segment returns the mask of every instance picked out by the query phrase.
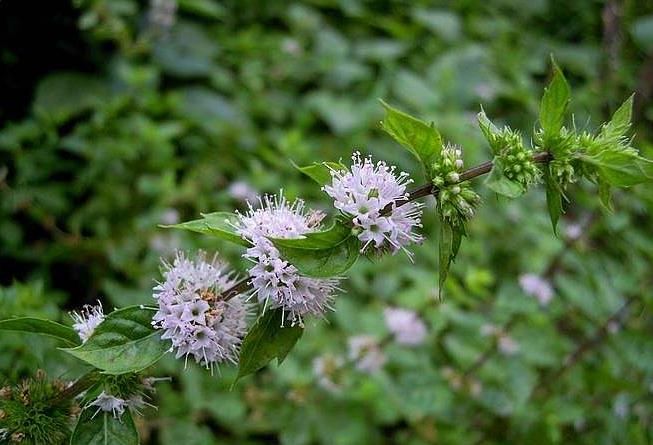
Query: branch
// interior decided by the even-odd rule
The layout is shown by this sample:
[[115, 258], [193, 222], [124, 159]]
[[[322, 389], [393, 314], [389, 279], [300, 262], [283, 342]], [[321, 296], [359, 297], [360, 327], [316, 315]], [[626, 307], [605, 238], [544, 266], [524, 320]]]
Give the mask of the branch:
[[[392, 212], [394, 208], [399, 207], [409, 202], [431, 195], [437, 195], [439, 188], [429, 183], [416, 188], [409, 193], [407, 198], [397, 200], [385, 206], [381, 211], [381, 215], [386, 215]], [[479, 165], [466, 170], [460, 175], [460, 180], [456, 183], [459, 183], [470, 180], [488, 173], [492, 170], [493, 161], [487, 161]], [[219, 299], [226, 301], [252, 288], [249, 277], [241, 280], [220, 295]], [[549, 152], [538, 152], [533, 155], [533, 161], [537, 163], [547, 163], [553, 158]]]
[[230, 288], [223, 292], [218, 298], [220, 300], [227, 301], [231, 299], [237, 295], [246, 291], [252, 288], [250, 278], [246, 277], [246, 278], [242, 279], [235, 284]]
[[99, 374], [95, 371], [91, 371], [78, 379], [77, 381], [50, 399], [50, 404], [54, 406], [65, 401], [76, 397], [93, 386], [99, 379]]
[[[409, 192], [408, 197], [404, 199], [400, 199], [384, 207], [381, 211], [381, 215], [386, 215], [392, 212], [393, 208], [399, 207], [407, 203], [429, 195], [437, 195], [439, 188], [429, 183], [421, 186]], [[460, 179], [455, 183], [461, 183], [489, 173], [492, 169], [493, 165], [493, 161], [488, 161], [463, 171], [460, 175]], [[536, 163], [547, 163], [553, 159], [549, 152], [538, 152], [533, 155], [533, 161]]]

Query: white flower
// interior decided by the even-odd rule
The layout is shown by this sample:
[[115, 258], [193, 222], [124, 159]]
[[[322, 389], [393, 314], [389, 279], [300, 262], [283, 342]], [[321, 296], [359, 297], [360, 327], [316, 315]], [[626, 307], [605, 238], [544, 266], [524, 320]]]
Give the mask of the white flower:
[[360, 371], [371, 374], [378, 372], [386, 362], [386, 358], [382, 351], [378, 342], [373, 336], [365, 335], [359, 335], [348, 338], [349, 359], [354, 361], [356, 368]]
[[73, 328], [77, 333], [84, 344], [89, 339], [97, 327], [97, 326], [101, 324], [105, 317], [103, 311], [101, 303], [98, 301], [98, 305], [84, 305], [80, 312], [73, 312], [70, 314], [74, 321]]
[[98, 407], [96, 414], [100, 411], [107, 412], [111, 412], [114, 418], [120, 418], [128, 405], [127, 401], [123, 399], [108, 394], [104, 391], [102, 391], [95, 400], [89, 403], [89, 406], [94, 406]]
[[519, 283], [523, 291], [527, 294], [536, 298], [540, 304], [540, 305], [545, 306], [550, 302], [553, 296], [553, 290], [549, 282], [545, 279], [535, 274], [524, 274], [519, 277]]
[[237, 363], [239, 348], [247, 328], [246, 321], [249, 308], [240, 294], [226, 301], [220, 299], [220, 294], [232, 286], [235, 282], [227, 267], [215, 258], [211, 262], [207, 262], [203, 253], [200, 253], [195, 261], [188, 259], [182, 253], [178, 253], [172, 265], [164, 263], [164, 281], [154, 288], [153, 297], [157, 300], [159, 309], [153, 318], [153, 326], [164, 331], [161, 338], [172, 340], [172, 349], [176, 351], [176, 357], [193, 357], [196, 362], [213, 369], [214, 364], [224, 362]]
[[578, 239], [579, 238], [580, 238], [583, 233], [583, 227], [581, 224], [577, 223], [572, 223], [565, 227], [565, 233], [566, 237], [573, 241]]
[[426, 326], [415, 311], [399, 308], [386, 308], [384, 311], [386, 325], [391, 332], [398, 343], [409, 346], [413, 346], [421, 344], [425, 339], [427, 332]]
[[284, 317], [288, 314], [292, 324], [302, 324], [302, 316], [306, 314], [322, 315], [326, 309], [331, 309], [332, 292], [336, 290], [339, 278], [319, 279], [301, 276], [297, 268], [281, 258], [280, 253], [268, 237], [277, 238], [300, 238], [306, 234], [317, 230], [321, 219], [318, 213], [305, 213], [303, 201], [299, 200], [289, 204], [282, 195], [278, 197], [266, 196], [263, 200], [259, 200], [259, 208], [255, 209], [250, 205], [248, 212], [244, 215], [240, 215], [240, 219], [236, 226], [238, 234], [253, 245], [242, 255], [253, 263], [249, 273], [254, 290], [253, 294], [265, 308], [283, 308]]
[[[397, 207], [395, 201], [407, 198], [406, 185], [412, 182], [404, 172], [396, 174], [394, 166], [390, 167], [386, 163], [381, 161], [374, 164], [370, 158], [361, 159], [360, 153], [356, 152], [352, 157], [353, 163], [350, 170], [346, 171], [331, 169], [332, 183], [322, 188], [334, 201], [334, 207], [353, 218], [353, 225], [359, 230], [358, 237], [363, 244], [361, 251], [372, 249], [378, 252], [388, 250], [394, 254], [402, 249], [408, 253], [404, 246], [423, 241], [421, 235], [414, 233], [415, 228], [421, 227], [421, 204], [409, 202]], [[383, 213], [387, 206], [389, 213]]]
[[318, 385], [327, 390], [334, 393], [338, 392], [343, 388], [339, 381], [340, 373], [344, 364], [342, 357], [329, 354], [327, 354], [317, 357], [313, 361], [313, 372], [318, 381]]

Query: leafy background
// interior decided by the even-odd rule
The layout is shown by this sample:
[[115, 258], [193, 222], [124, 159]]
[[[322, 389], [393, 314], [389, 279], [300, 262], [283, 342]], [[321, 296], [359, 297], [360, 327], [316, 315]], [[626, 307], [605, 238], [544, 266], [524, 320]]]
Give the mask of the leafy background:
[[[541, 91], [547, 79], [549, 54], [553, 54], [572, 84], [574, 121], [579, 128], [594, 128], [635, 90], [635, 144], [650, 158], [653, 117], [653, 6], [644, 2], [467, 0], [463, 2], [322, 0], [298, 2], [179, 0], [175, 23], [171, 27], [152, 19], [151, 4], [130, 0], [77, 0], [38, 4], [9, 0], [0, 2], [0, 316], [35, 315], [71, 323], [66, 312], [99, 299], [108, 307], [151, 302], [151, 287], [158, 276], [159, 257], [169, 258], [177, 248], [217, 250], [244, 271], [238, 248], [195, 234], [166, 231], [156, 225], [197, 218], [199, 213], [245, 207], [233, 184], [247, 184], [258, 193], [284, 190], [290, 197], [303, 196], [316, 208], [329, 208], [318, 188], [290, 165], [348, 158], [354, 148], [396, 164], [419, 178], [415, 162], [378, 128], [383, 114], [378, 97], [436, 124], [446, 139], [463, 145], [468, 166], [489, 158], [489, 150], [474, 122], [481, 103], [493, 121], [532, 131]], [[136, 420], [145, 443], [159, 444], [568, 443], [651, 443], [653, 439], [653, 358], [651, 306], [653, 196], [646, 184], [615, 195], [615, 214], [602, 211], [592, 185], [573, 186], [560, 240], [551, 235], [542, 189], [513, 202], [483, 191], [484, 202], [447, 282], [444, 302], [437, 302], [436, 214], [427, 207], [424, 230], [429, 240], [415, 251], [414, 265], [404, 255], [357, 263], [327, 322], [314, 321], [282, 367], [272, 366], [230, 388], [236, 371], [224, 366], [216, 376], [168, 357], [151, 371], [174, 379], [159, 385], [154, 409]], [[372, 376], [347, 368], [336, 376], [340, 391], [329, 391], [318, 384], [311, 363], [323, 354], [346, 355], [348, 337], [363, 333], [387, 337], [382, 310], [389, 305], [417, 309], [429, 326], [428, 342], [413, 349], [386, 342], [384, 370]], [[3, 333], [0, 338], [0, 376], [12, 382], [43, 367], [52, 376], [77, 377], [81, 365], [53, 349], [54, 341]], [[518, 277], [526, 272], [543, 275], [555, 286], [554, 299], [544, 308], [519, 288]], [[493, 339], [480, 333], [488, 323], [502, 328], [519, 347], [515, 354], [504, 354]], [[565, 234], [580, 223], [584, 234], [576, 241]]]

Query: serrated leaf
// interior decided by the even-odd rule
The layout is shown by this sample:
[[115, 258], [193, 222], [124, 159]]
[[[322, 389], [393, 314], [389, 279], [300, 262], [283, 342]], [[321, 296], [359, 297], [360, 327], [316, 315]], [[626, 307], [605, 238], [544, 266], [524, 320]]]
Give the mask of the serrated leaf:
[[14, 331], [41, 334], [59, 339], [70, 345], [78, 345], [80, 341], [79, 337], [73, 329], [62, 324], [49, 320], [32, 317], [22, 317], [0, 320], [0, 330]]
[[503, 172], [504, 168], [500, 158], [495, 158], [493, 162], [493, 166], [490, 174], [485, 181], [486, 186], [497, 193], [512, 198], [520, 197], [525, 191], [522, 185], [507, 178]]
[[477, 115], [477, 120], [480, 128], [484, 136], [488, 142], [494, 154], [496, 154], [494, 145], [493, 140], [493, 135], [499, 133], [499, 129], [489, 120], [483, 109]]
[[64, 348], [63, 350], [108, 374], [121, 374], [131, 372], [137, 372], [157, 362], [170, 348], [170, 342], [161, 339], [159, 331], [155, 330], [151, 324], [153, 314], [156, 310], [152, 308], [137, 306], [131, 306], [109, 313], [104, 320], [85, 343], [75, 348]]
[[77, 422], [70, 441], [70, 445], [137, 445], [140, 443], [138, 433], [129, 410], [125, 410], [120, 418], [114, 418], [111, 413], [101, 411], [97, 411], [97, 407], [92, 406], [83, 410]]
[[557, 224], [563, 212], [562, 201], [562, 192], [558, 184], [552, 176], [549, 168], [547, 168], [544, 177], [546, 192], [546, 196], [547, 206], [553, 230], [555, 235], [558, 236]]
[[335, 222], [331, 227], [323, 231], [308, 233], [302, 238], [292, 239], [270, 238], [275, 245], [290, 248], [313, 250], [318, 250], [327, 249], [335, 247], [343, 242], [352, 235], [351, 228], [339, 222]]
[[432, 164], [440, 159], [443, 144], [441, 136], [435, 127], [392, 107], [385, 102], [381, 101], [386, 111], [385, 119], [382, 122], [382, 128], [391, 136], [415, 156], [421, 163], [428, 178], [432, 169]]
[[626, 187], [635, 185], [653, 180], [653, 161], [641, 157], [633, 151], [627, 150], [617, 150], [606, 149], [593, 155], [581, 155], [580, 159], [595, 166], [600, 179], [612, 186], [622, 187]]
[[317, 163], [317, 162], [310, 165], [302, 167], [295, 165], [297, 169], [308, 176], [321, 186], [329, 184], [332, 182], [331, 170], [346, 170], [347, 168], [340, 163], [332, 162], [325, 162]]
[[613, 211], [613, 205], [612, 200], [611, 187], [608, 183], [604, 181], [599, 179], [598, 184], [598, 188], [600, 201], [604, 208], [609, 211]]
[[301, 274], [306, 276], [320, 278], [339, 276], [343, 274], [355, 263], [360, 254], [360, 243], [357, 237], [350, 234], [341, 242], [333, 247], [316, 249], [317, 248], [302, 248], [287, 245], [290, 240], [272, 240], [283, 258], [291, 263], [299, 270]]
[[624, 136], [630, 127], [631, 123], [632, 110], [634, 97], [633, 93], [614, 113], [610, 121], [601, 128], [601, 136], [611, 138]]
[[266, 311], [260, 316], [243, 341], [240, 354], [238, 375], [236, 380], [253, 373], [267, 365], [270, 361], [276, 358], [279, 364], [283, 362], [303, 333], [303, 328], [299, 326], [281, 327], [284, 321], [284, 314], [281, 308]]
[[244, 246], [249, 247], [249, 243], [237, 234], [232, 224], [237, 224], [238, 218], [236, 214], [228, 212], [212, 212], [214, 213], [202, 214], [203, 218], [172, 225], [161, 225], [160, 227], [186, 230], [210, 235]]
[[541, 101], [539, 115], [540, 124], [544, 132], [544, 137], [545, 141], [558, 136], [562, 127], [570, 98], [570, 88], [562, 72], [553, 60], [553, 77], [549, 85], [546, 87]]
[[440, 217], [439, 246], [439, 298], [441, 296], [449, 271], [452, 262], [454, 262], [459, 250], [465, 231], [464, 226], [454, 227]]

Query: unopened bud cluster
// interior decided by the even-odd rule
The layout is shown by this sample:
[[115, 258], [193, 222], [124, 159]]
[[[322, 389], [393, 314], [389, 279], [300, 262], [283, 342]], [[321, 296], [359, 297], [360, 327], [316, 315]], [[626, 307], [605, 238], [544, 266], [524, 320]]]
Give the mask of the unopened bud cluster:
[[438, 200], [438, 206], [440, 214], [453, 225], [458, 225], [471, 218], [474, 214], [474, 209], [480, 200], [480, 197], [466, 184], [460, 182], [464, 166], [462, 158], [462, 150], [458, 147], [449, 145], [443, 148], [440, 160], [432, 164], [432, 183], [439, 189]]
[[44, 372], [39, 369], [33, 379], [27, 379], [15, 387], [8, 386], [0, 388], [0, 444], [49, 444], [56, 445], [63, 444], [69, 436], [73, 418], [79, 410], [75, 402], [70, 398], [57, 398], [67, 387], [66, 382], [57, 379], [49, 380]]
[[520, 184], [525, 188], [535, 183], [539, 182], [541, 175], [539, 170], [534, 162], [530, 151], [524, 145], [523, 140], [520, 134], [508, 128], [504, 128], [502, 131], [493, 135], [492, 148], [497, 157], [502, 163], [504, 176], [511, 180]]
[[[554, 158], [549, 164], [550, 172], [557, 183], [564, 187], [568, 184], [576, 182], [577, 172], [574, 166], [575, 159], [574, 155], [577, 150], [578, 145], [580, 141], [576, 135], [563, 127], [558, 138], [555, 143], [556, 149]], [[536, 132], [535, 137], [536, 145], [544, 151], [551, 151], [543, 143], [541, 132]]]

